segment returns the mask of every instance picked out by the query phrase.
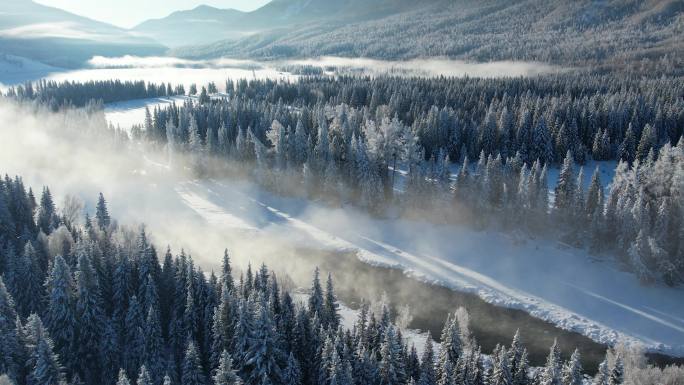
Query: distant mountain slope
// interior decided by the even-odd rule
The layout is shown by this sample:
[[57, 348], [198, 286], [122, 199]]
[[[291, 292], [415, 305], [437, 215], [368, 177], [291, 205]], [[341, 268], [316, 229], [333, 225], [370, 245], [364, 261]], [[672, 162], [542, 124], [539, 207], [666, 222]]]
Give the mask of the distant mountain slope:
[[418, 57], [444, 56], [479, 61], [502, 60], [534, 60], [569, 65], [598, 64], [620, 65], [669, 55], [671, 62], [682, 64], [684, 48], [684, 2], [680, 0], [481, 0], [437, 0], [408, 2], [399, 0], [343, 0], [336, 2], [329, 0], [276, 0], [257, 12], [267, 15], [267, 7], [279, 7], [280, 11], [271, 14], [285, 14], [282, 9], [296, 9], [297, 4], [304, 4], [309, 13], [295, 11], [290, 20], [309, 20], [301, 23], [276, 23], [273, 29], [239, 39], [227, 40], [199, 47], [180, 49], [173, 52], [177, 55], [200, 58], [226, 56], [245, 56], [261, 58], [331, 55], [400, 59]]
[[266, 34], [286, 28], [291, 29], [322, 21], [339, 23], [367, 21], [421, 7], [438, 0], [415, 1], [411, 0], [274, 0], [253, 12], [242, 12], [230, 9], [224, 10], [206, 6], [200, 6], [191, 10], [175, 12], [165, 18], [146, 21], [135, 27], [133, 31], [155, 39], [171, 47], [212, 43], [223, 40], [238, 40], [258, 34]]
[[135, 32], [154, 39], [168, 46], [179, 46], [201, 44], [232, 38], [233, 39], [243, 37], [244, 33], [239, 28], [235, 28], [236, 23], [245, 13], [231, 9], [225, 10], [203, 5], [191, 10], [175, 12], [165, 18], [149, 20], [144, 22], [133, 28]]
[[25, 57], [58, 67], [71, 67], [78, 66], [94, 55], [112, 55], [133, 54], [137, 55], [162, 54], [167, 49], [153, 40], [139, 36], [117, 27], [73, 14], [59, 9], [38, 4], [28, 0], [10, 0], [0, 2], [0, 53]]

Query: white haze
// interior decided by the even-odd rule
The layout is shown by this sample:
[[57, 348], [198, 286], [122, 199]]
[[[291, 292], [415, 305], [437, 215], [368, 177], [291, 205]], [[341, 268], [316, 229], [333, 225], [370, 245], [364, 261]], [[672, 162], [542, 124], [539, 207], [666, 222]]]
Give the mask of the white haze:
[[[224, 248], [228, 248], [239, 266], [262, 261], [293, 276], [308, 277], [314, 266], [298, 255], [304, 247], [309, 254], [322, 249], [353, 252], [371, 263], [405, 268], [417, 277], [457, 289], [473, 292], [493, 304], [523, 309], [538, 317], [606, 343], [626, 335], [657, 350], [676, 351], [684, 346], [684, 330], [668, 321], [669, 317], [684, 318], [678, 291], [659, 287], [641, 287], [631, 274], [616, 272], [609, 265], [594, 264], [579, 250], [557, 250], [553, 243], [541, 240], [519, 243], [495, 232], [477, 232], [461, 227], [397, 220], [377, 220], [347, 207], [334, 209], [304, 199], [278, 197], [248, 182], [233, 179], [195, 180], [185, 172], [183, 159], [174, 158], [173, 167], [167, 166], [167, 156], [162, 152], [125, 148], [110, 144], [104, 131], [105, 116], [101, 113], [89, 117], [81, 111], [54, 113], [29, 109], [0, 99], [0, 121], [12, 123], [0, 125], [0, 172], [21, 175], [38, 196], [43, 185], [50, 185], [58, 205], [66, 194], [74, 194], [86, 200], [86, 209], [92, 213], [98, 192], [103, 192], [108, 201], [112, 215], [126, 225], [147, 224], [153, 240], [161, 249], [170, 244], [175, 253], [184, 247], [206, 269], [217, 267]], [[638, 310], [646, 303], [655, 310], [646, 319]], [[381, 283], [355, 282], [364, 287]], [[353, 257], [348, 254], [336, 254], [335, 258]]]
[[[0, 97], [0, 121], [13, 123], [0, 125], [0, 175], [22, 176], [27, 187], [32, 187], [38, 199], [43, 186], [49, 186], [58, 207], [66, 196], [74, 195], [85, 201], [85, 210], [93, 214], [98, 193], [102, 192], [108, 201], [111, 214], [122, 225], [133, 228], [145, 223], [153, 240], [162, 253], [168, 244], [176, 254], [185, 248], [205, 270], [218, 267], [225, 248], [229, 250], [238, 267], [246, 267], [248, 262], [257, 265], [264, 262], [293, 276], [309, 277], [314, 266], [287, 262], [289, 258], [295, 258], [296, 249], [303, 247], [316, 247], [306, 235], [293, 238], [290, 228], [264, 223], [258, 232], [225, 220], [230, 214], [226, 213], [219, 222], [210, 220], [206, 214], [207, 203], [186, 191], [201, 183], [188, 174], [182, 160], [174, 157], [174, 168], [168, 166], [166, 152], [143, 149], [136, 145], [128, 149], [110, 143], [111, 134], [105, 133], [105, 115], [100, 113], [90, 116], [81, 110], [56, 113], [21, 106]], [[255, 206], [247, 197], [259, 195], [258, 188], [247, 182], [235, 182], [231, 187], [231, 202], [242, 207]], [[245, 212], [238, 215], [250, 220], [258, 220], [259, 213]], [[210, 189], [202, 184], [202, 192]]]
[[102, 40], [107, 37], [104, 35], [88, 31], [81, 29], [79, 24], [72, 22], [54, 22], [50, 23], [42, 23], [30, 24], [8, 29], [0, 30], [0, 37], [17, 38], [29, 39], [32, 38], [54, 38], [81, 39]]
[[[295, 81], [299, 77], [283, 71], [290, 66], [312, 66], [328, 70], [334, 67], [335, 73], [343, 74], [350, 72], [375, 76], [385, 74], [408, 76], [506, 77], [535, 76], [542, 74], [563, 72], [565, 69], [547, 64], [534, 62], [502, 62], [474, 63], [445, 59], [417, 59], [406, 61], [387, 61], [361, 58], [357, 59], [330, 57], [323, 57], [315, 59], [270, 61], [266, 62], [225, 58], [209, 60], [193, 60], [171, 57], [139, 57], [133, 56], [111, 57], [96, 56], [89, 61], [86, 68], [76, 70], [51, 72], [43, 77], [50, 80], [63, 81], [81, 81], [117, 79], [125, 81], [134, 81], [141, 80], [157, 83], [165, 82], [181, 83], [187, 87], [192, 83], [203, 84], [215, 82], [221, 90], [226, 79], [274, 79]], [[0, 72], [0, 82], [15, 84], [27, 79], [4, 78]]]
[[447, 59], [416, 59], [404, 61], [391, 61], [361, 58], [321, 57], [322, 58], [290, 61], [292, 64], [307, 65], [325, 68], [330, 67], [346, 68], [374, 74], [397, 73], [405, 73], [409, 75], [461, 77], [465, 76], [476, 77], [506, 77], [535, 76], [543, 74], [560, 72], [564, 70], [560, 67], [538, 62], [528, 62], [502, 61], [481, 63]]

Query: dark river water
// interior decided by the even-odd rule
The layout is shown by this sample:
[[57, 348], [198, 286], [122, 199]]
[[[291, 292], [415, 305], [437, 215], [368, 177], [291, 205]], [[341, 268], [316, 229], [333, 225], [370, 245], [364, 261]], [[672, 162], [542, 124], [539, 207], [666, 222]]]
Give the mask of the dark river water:
[[[321, 270], [321, 277], [323, 285], [328, 272], [332, 273], [337, 297], [351, 308], [358, 308], [361, 299], [377, 299], [385, 291], [393, 307], [408, 304], [414, 317], [409, 327], [413, 329], [430, 330], [433, 338], [438, 339], [448, 314], [463, 306], [468, 310], [470, 317], [470, 329], [485, 353], [490, 353], [497, 344], [509, 345], [516, 330], [520, 330], [522, 339], [528, 350], [531, 365], [543, 366], [552, 344], [557, 339], [566, 360], [576, 347], [580, 350], [585, 370], [593, 374], [604, 357], [607, 347], [577, 333], [561, 329], [550, 323], [533, 317], [523, 311], [496, 306], [488, 303], [473, 294], [460, 292], [443, 287], [424, 283], [407, 276], [400, 270], [373, 266], [359, 260], [354, 253], [330, 252], [308, 249], [300, 249], [293, 252], [284, 252], [281, 256], [264, 261], [275, 271], [287, 274], [297, 286], [309, 288], [313, 267], [318, 266]], [[684, 359], [649, 353], [649, 359], [656, 364], [684, 363]]]

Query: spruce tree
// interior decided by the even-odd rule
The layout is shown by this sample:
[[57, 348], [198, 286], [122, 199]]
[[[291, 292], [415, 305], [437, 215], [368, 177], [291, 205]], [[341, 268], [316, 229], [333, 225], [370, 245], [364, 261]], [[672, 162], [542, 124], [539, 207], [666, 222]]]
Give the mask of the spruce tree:
[[6, 373], [11, 380], [16, 381], [20, 381], [20, 373], [23, 366], [23, 362], [19, 362], [21, 349], [19, 336], [16, 329], [15, 322], [17, 319], [17, 314], [15, 309], [14, 302], [5, 285], [2, 276], [0, 276], [0, 342], [0, 373]]
[[562, 385], [583, 385], [582, 369], [580, 355], [579, 350], [575, 349], [570, 359], [567, 363], [563, 368], [562, 377]]
[[143, 310], [141, 308], [136, 296], [133, 296], [130, 301], [127, 313], [125, 319], [125, 334], [123, 347], [124, 357], [123, 355], [124, 367], [129, 375], [132, 379], [136, 375], [138, 370], [143, 363], [145, 348], [147, 344], [146, 340]]
[[205, 385], [206, 382], [199, 355], [194, 342], [191, 339], [188, 344], [182, 366], [182, 372], [181, 381], [183, 385]]
[[108, 228], [111, 222], [111, 218], [110, 218], [108, 210], [106, 201], [102, 193], [100, 193], [98, 198], [98, 202], [96, 208], [96, 215], [95, 215], [97, 222], [98, 227], [103, 231]]
[[27, 380], [27, 385], [45, 385], [60, 384], [65, 379], [57, 355], [53, 352], [52, 343], [48, 336], [44, 336], [38, 340], [36, 348], [32, 355], [33, 366]]
[[157, 384], [161, 383], [165, 371], [166, 365], [164, 357], [165, 344], [162, 335], [162, 331], [158, 311], [155, 307], [150, 307], [147, 316], [145, 324], [145, 344], [142, 361], [153, 384]]
[[302, 375], [299, 364], [296, 359], [292, 353], [290, 353], [285, 370], [283, 372], [283, 385], [302, 385]]
[[542, 371], [540, 379], [540, 385], [561, 385], [561, 363], [562, 365], [560, 349], [556, 340], [554, 340], [554, 343], [550, 349], [550, 352], [547, 358], [546, 364]]
[[62, 363], [70, 370], [74, 370], [76, 363], [74, 353], [76, 349], [75, 342], [75, 334], [76, 320], [75, 309], [74, 286], [69, 267], [66, 263], [63, 257], [58, 255], [54, 258], [51, 272], [46, 283], [46, 287], [48, 294], [48, 304], [45, 319], [45, 324], [53, 337], [56, 352], [59, 356]]
[[312, 316], [317, 313], [319, 317], [323, 317], [323, 294], [320, 282], [319, 274], [320, 275], [318, 267], [316, 267], [313, 278], [312, 282], [311, 293], [308, 302], [308, 309], [311, 317]]
[[137, 379], [136, 384], [139, 385], [154, 385], [155, 383], [150, 376], [150, 375], [145, 365], [142, 365], [140, 368]]
[[233, 362], [231, 356], [225, 349], [221, 354], [218, 366], [213, 377], [213, 385], [238, 385], [242, 384], [242, 380], [238, 376], [236, 371], [233, 367]]
[[123, 369], [122, 368], [119, 372], [118, 379], [116, 385], [131, 385], [130, 380], [129, 380], [125, 370]]
[[93, 268], [89, 257], [85, 253], [80, 252], [77, 269], [75, 274], [77, 287], [76, 306], [76, 318], [78, 326], [78, 331], [76, 341], [76, 358], [79, 363], [81, 378], [88, 383], [94, 382], [100, 375], [100, 356], [98, 350], [100, 346], [102, 333], [104, 329], [104, 312], [102, 308], [102, 300], [97, 275]]
[[571, 153], [568, 151], [563, 163], [555, 190], [555, 197], [554, 206], [560, 221], [566, 225], [570, 223], [570, 217], [572, 216], [573, 204], [575, 199], [576, 185], [576, 177], [573, 170], [573, 159]]
[[332, 278], [330, 272], [327, 279], [325, 296], [324, 298], [322, 312], [323, 310], [322, 320], [325, 327], [331, 330], [337, 330], [340, 324], [339, 305], [337, 302], [337, 299], [334, 293]]
[[282, 372], [279, 363], [284, 361], [283, 354], [279, 346], [271, 315], [266, 304], [260, 302], [257, 308], [259, 313], [254, 326], [253, 333], [248, 349], [245, 354], [244, 365], [242, 372], [245, 383], [249, 385], [256, 385], [267, 381], [278, 384], [282, 379]]

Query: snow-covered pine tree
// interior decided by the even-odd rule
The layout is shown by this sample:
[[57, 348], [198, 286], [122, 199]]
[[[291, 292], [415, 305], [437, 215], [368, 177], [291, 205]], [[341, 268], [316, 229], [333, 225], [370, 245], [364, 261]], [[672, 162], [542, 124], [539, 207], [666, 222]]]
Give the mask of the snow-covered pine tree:
[[146, 344], [144, 348], [142, 361], [153, 384], [160, 384], [166, 369], [166, 364], [164, 356], [165, 344], [162, 336], [162, 332], [158, 309], [154, 307], [149, 307], [145, 325], [145, 340]]
[[573, 165], [574, 161], [571, 153], [569, 151], [565, 158], [560, 172], [555, 190], [555, 196], [554, 207], [559, 220], [567, 226], [571, 221], [573, 206], [575, 200], [576, 184], [576, 177], [574, 174]]
[[14, 302], [4, 283], [2, 275], [0, 277], [0, 339], [3, 343], [0, 343], [0, 372], [7, 374], [10, 380], [14, 381], [18, 381], [21, 375], [21, 371], [24, 363], [20, 362], [20, 340], [16, 328], [15, 320], [17, 320], [17, 314], [14, 306]]
[[123, 363], [129, 378], [135, 378], [140, 367], [144, 363], [143, 358], [144, 358], [145, 348], [147, 344], [145, 332], [145, 319], [143, 311], [135, 295], [130, 300], [127, 313], [125, 319], [125, 331], [123, 349]]
[[57, 216], [52, 196], [48, 187], [44, 187], [41, 197], [37, 217], [37, 225], [44, 234], [48, 235], [58, 226], [59, 220]]
[[104, 329], [105, 315], [102, 305], [101, 293], [97, 275], [92, 266], [90, 259], [83, 249], [77, 246], [78, 263], [75, 275], [76, 283], [76, 311], [77, 329], [75, 345], [76, 349], [76, 359], [79, 364], [81, 378], [88, 383], [93, 383], [99, 378], [101, 369], [99, 349], [101, 342], [101, 336]]
[[575, 349], [571, 356], [570, 360], [563, 366], [562, 377], [562, 381], [563, 385], [583, 385], [583, 370], [581, 364], [581, 359], [580, 354], [578, 349]]
[[116, 385], [131, 385], [130, 380], [129, 380], [125, 370], [123, 369], [122, 368], [119, 372], [118, 379]]
[[54, 259], [52, 265], [52, 270], [46, 282], [46, 288], [48, 292], [48, 304], [45, 316], [45, 324], [53, 337], [56, 352], [67, 369], [71, 370], [75, 369], [74, 364], [76, 363], [74, 355], [75, 349], [74, 343], [76, 322], [75, 311], [74, 285], [69, 267], [66, 263], [63, 257], [58, 255]]
[[322, 288], [320, 282], [320, 273], [318, 267], [316, 267], [313, 275], [311, 291], [308, 302], [308, 309], [310, 316], [317, 314], [321, 317], [323, 313], [323, 293]]
[[462, 353], [462, 342], [460, 338], [460, 330], [456, 316], [449, 314], [443, 328], [441, 336], [442, 349], [440, 350], [439, 357], [437, 364], [437, 378], [440, 379], [444, 377], [443, 368], [447, 367], [448, 361], [452, 367], [456, 365], [458, 358]]
[[254, 325], [253, 331], [247, 351], [245, 352], [244, 365], [241, 372], [243, 379], [247, 385], [257, 385], [267, 383], [272, 383], [276, 384], [282, 382], [282, 370], [278, 363], [284, 362], [283, 352], [280, 350], [272, 318], [267, 305], [260, 301], [257, 306], [258, 316]]
[[560, 349], [557, 340], [554, 340], [554, 343], [550, 349], [549, 355], [548, 355], [545, 367], [542, 370], [540, 377], [540, 385], [561, 385], [562, 367], [562, 359]]
[[499, 354], [495, 358], [494, 366], [493, 368], [492, 375], [489, 380], [489, 385], [511, 385], [513, 380], [511, 372], [509, 365], [509, 358], [508, 353], [505, 347], [501, 347]]
[[183, 385], [206, 385], [206, 381], [200, 358], [195, 344], [190, 338], [182, 365], [182, 370], [181, 381]]
[[97, 222], [98, 227], [102, 230], [106, 230], [109, 226], [111, 222], [111, 218], [110, 218], [108, 210], [106, 201], [102, 193], [100, 193], [98, 199], [96, 207], [96, 215], [95, 215]]
[[154, 385], [155, 383], [152, 379], [145, 365], [142, 365], [138, 374], [136, 384], [139, 385]]
[[225, 349], [221, 354], [218, 366], [213, 377], [212, 377], [214, 385], [241, 385], [242, 381], [233, 367], [233, 362], [231, 356]]
[[420, 377], [417, 383], [420, 385], [436, 385], [437, 377], [435, 371], [435, 358], [432, 338], [429, 330], [426, 339], [425, 348], [422, 355], [421, 360]]
[[323, 301], [321, 320], [324, 327], [328, 328], [330, 330], [337, 330], [340, 324], [339, 306], [335, 295], [333, 286], [332, 275], [329, 273], [327, 278], [325, 295]]

